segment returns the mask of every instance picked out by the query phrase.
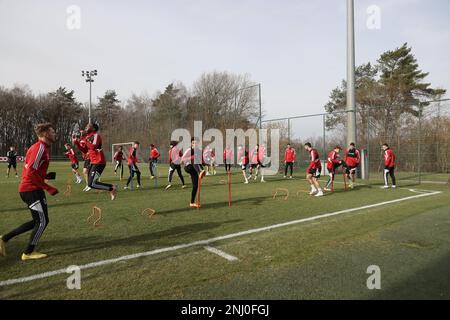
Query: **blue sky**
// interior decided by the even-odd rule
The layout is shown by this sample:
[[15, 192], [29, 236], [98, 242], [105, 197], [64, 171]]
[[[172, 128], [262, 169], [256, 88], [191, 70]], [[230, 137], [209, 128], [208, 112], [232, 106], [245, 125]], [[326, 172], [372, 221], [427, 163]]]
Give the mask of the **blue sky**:
[[[87, 86], [81, 77], [80, 70], [97, 68], [100, 74], [94, 85], [94, 96], [98, 96], [108, 89], [116, 89], [121, 100], [126, 100], [132, 92], [153, 94], [173, 81], [181, 81], [189, 88], [202, 73], [216, 70], [250, 74], [253, 81], [262, 83], [263, 107], [268, 118], [322, 112], [331, 90], [339, 84], [346, 74], [346, 0], [293, 1], [219, 0], [127, 1], [47, 1], [0, 0], [0, 85], [28, 84], [35, 93], [51, 91], [62, 85], [74, 90], [81, 101], [88, 101]], [[430, 73], [428, 80], [436, 87], [450, 88], [450, 18], [450, 0], [356, 0], [356, 64], [370, 61], [374, 62], [382, 52], [400, 46], [406, 41], [411, 45], [422, 69]], [[69, 30], [65, 24], [69, 14], [65, 11], [69, 5], [77, 5], [81, 10], [81, 30]], [[368, 17], [366, 10], [370, 5], [377, 5], [381, 10], [381, 30], [369, 30], [366, 25]]]

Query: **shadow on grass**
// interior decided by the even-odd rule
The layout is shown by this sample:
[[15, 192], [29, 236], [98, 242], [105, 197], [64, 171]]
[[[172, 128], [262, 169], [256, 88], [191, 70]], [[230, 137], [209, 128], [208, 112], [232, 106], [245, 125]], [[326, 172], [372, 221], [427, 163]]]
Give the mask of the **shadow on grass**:
[[446, 300], [450, 299], [450, 267], [450, 255], [446, 255], [436, 262], [428, 265], [428, 267], [414, 273], [414, 275], [403, 280], [402, 282], [392, 286], [388, 289], [382, 289], [374, 296], [373, 300]]
[[[102, 237], [86, 237], [78, 239], [69, 239], [45, 241], [42, 242], [41, 246], [52, 248], [55, 253], [51, 255], [54, 257], [81, 252], [93, 250], [110, 249], [116, 247], [135, 247], [141, 245], [147, 245], [154, 241], [166, 238], [170, 241], [166, 246], [176, 245], [176, 238], [199, 233], [219, 228], [223, 225], [241, 222], [243, 220], [229, 220], [231, 221], [220, 222], [198, 223], [180, 226], [178, 226], [162, 231], [153, 232], [119, 239], [114, 239], [105, 241]], [[86, 245], [79, 243], [89, 243]], [[59, 248], [68, 248], [61, 250]]]
[[[76, 202], [65, 202], [53, 204], [48, 205], [49, 214], [52, 214], [52, 208], [67, 207], [67, 206], [78, 205], [86, 205], [87, 203], [94, 202], [92, 201], [88, 202], [84, 201], [80, 201]], [[24, 203], [19, 199], [20, 202], [23, 203], [23, 206], [12, 208], [8, 208], [0, 210], [0, 214], [10, 213], [11, 211], [15, 212], [18, 211], [22, 211], [27, 213], [31, 213], [30, 212], [25, 203]]]

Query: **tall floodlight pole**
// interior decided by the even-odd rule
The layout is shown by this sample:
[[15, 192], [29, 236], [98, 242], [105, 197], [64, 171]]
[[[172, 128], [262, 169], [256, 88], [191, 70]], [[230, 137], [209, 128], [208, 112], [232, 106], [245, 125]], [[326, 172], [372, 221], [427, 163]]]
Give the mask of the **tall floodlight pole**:
[[347, 0], [347, 109], [347, 143], [349, 144], [353, 142], [356, 143], [356, 110], [355, 87], [355, 43], [354, 20], [354, 0]]
[[261, 84], [258, 84], [259, 94], [259, 129], [262, 129], [262, 97], [261, 88]]
[[89, 84], [89, 123], [92, 123], [91, 118], [92, 99], [92, 84], [94, 81], [93, 77], [98, 75], [97, 70], [94, 70], [90, 71], [82, 71], [82, 77], [86, 77], [86, 82], [90, 83]]

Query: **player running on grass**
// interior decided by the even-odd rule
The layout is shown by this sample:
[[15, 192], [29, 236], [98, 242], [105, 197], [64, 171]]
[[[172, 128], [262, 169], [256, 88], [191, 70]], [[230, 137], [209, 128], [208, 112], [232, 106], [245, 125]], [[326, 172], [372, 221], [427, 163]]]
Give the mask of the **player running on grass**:
[[249, 164], [249, 154], [248, 149], [244, 148], [241, 144], [238, 148], [238, 153], [237, 157], [239, 166], [241, 166], [242, 173], [245, 181], [244, 183], [247, 184], [249, 183], [248, 179], [252, 176], [247, 177], [247, 168]]
[[350, 181], [349, 185], [353, 190], [356, 177], [356, 172], [357, 168], [359, 165], [361, 160], [360, 156], [360, 152], [356, 149], [355, 143], [351, 143], [348, 150], [346, 152], [345, 159], [347, 179]]
[[330, 152], [327, 159], [327, 169], [329, 173], [329, 177], [330, 177], [325, 188], [324, 187], [324, 191], [333, 191], [336, 170], [342, 165], [346, 166], [344, 161], [340, 159], [340, 155], [339, 154], [341, 150], [341, 146], [336, 146], [333, 151]]
[[157, 166], [158, 160], [160, 156], [160, 154], [158, 150], [154, 144], [151, 144], [151, 147], [149, 161], [149, 167], [151, 176], [151, 180], [155, 178], [155, 170]]
[[293, 167], [296, 160], [296, 152], [294, 148], [292, 148], [291, 144], [287, 144], [287, 147], [285, 151], [285, 171], [284, 178], [287, 178], [288, 169], [290, 169], [290, 179], [294, 178], [293, 177]]
[[137, 154], [137, 150], [139, 149], [140, 143], [136, 141], [133, 146], [134, 147], [130, 148], [128, 160], [128, 164], [130, 175], [128, 179], [127, 183], [124, 189], [128, 189], [131, 182], [134, 177], [135, 173], [136, 174], [137, 180], [137, 188], [141, 188], [141, 183], [140, 176], [141, 178], [141, 173], [137, 165], [138, 161]]
[[185, 189], [186, 187], [184, 178], [182, 174], [181, 167], [181, 159], [182, 155], [181, 150], [179, 150], [177, 146], [179, 142], [173, 141], [170, 144], [170, 148], [168, 153], [169, 165], [169, 169], [168, 180], [169, 184], [167, 185], [166, 190], [170, 189], [172, 186], [173, 175], [176, 170], [178, 172], [177, 173], [182, 183], [182, 188]]
[[18, 178], [17, 167], [17, 153], [14, 146], [11, 146], [9, 151], [7, 153], [7, 162], [8, 164], [7, 173], [6, 177], [9, 178], [11, 168], [13, 168], [13, 169], [15, 173], [15, 177]]
[[76, 155], [73, 149], [70, 144], [65, 144], [65, 150], [66, 148], [65, 156], [68, 157], [71, 163], [71, 168], [72, 172], [75, 176], [76, 180], [76, 183], [79, 184], [82, 182], [82, 179], [79, 173], [78, 174], [79, 163]]
[[102, 183], [98, 181], [106, 166], [106, 162], [104, 154], [102, 148], [102, 139], [99, 133], [98, 134], [99, 128], [97, 124], [89, 123], [86, 127], [86, 145], [90, 161], [89, 180], [88, 186], [93, 189], [109, 191], [111, 196], [111, 200], [115, 200], [117, 193], [117, 186], [110, 184]]
[[88, 149], [86, 144], [86, 140], [87, 136], [85, 130], [80, 130], [80, 134], [79, 136], [75, 135], [72, 136], [72, 139], [74, 146], [75, 144], [82, 154], [82, 156], [84, 160], [83, 171], [83, 175], [85, 179], [86, 185], [86, 186], [83, 190], [83, 192], [88, 192], [92, 189], [89, 186], [89, 173], [91, 165], [91, 163], [89, 157]]
[[38, 142], [31, 146], [27, 152], [21, 182], [19, 186], [19, 191], [21, 199], [26, 203], [31, 212], [32, 220], [22, 225], [8, 233], [0, 237], [0, 256], [6, 256], [6, 243], [15, 237], [24, 233], [32, 230], [28, 245], [21, 257], [22, 260], [32, 260], [46, 258], [46, 254], [40, 253], [35, 250], [43, 233], [47, 227], [49, 222], [47, 203], [44, 190], [54, 197], [59, 191], [46, 183], [46, 179], [55, 178], [48, 176], [47, 171], [50, 160], [50, 145], [56, 141], [56, 134], [52, 125], [48, 123], [40, 124], [35, 127], [35, 132], [38, 137]]
[[123, 163], [124, 157], [123, 148], [121, 145], [118, 149], [118, 150], [114, 155], [115, 167], [114, 171], [115, 175], [117, 175], [117, 171], [120, 167], [120, 177], [122, 180], [123, 174]]
[[384, 177], [385, 185], [381, 188], [385, 189], [389, 189], [388, 176], [390, 176], [392, 180], [392, 188], [395, 189], [396, 187], [396, 183], [395, 170], [396, 160], [395, 155], [393, 151], [389, 146], [388, 144], [383, 144], [382, 149], [384, 153], [385, 167], [384, 173]]
[[203, 159], [206, 169], [206, 175], [208, 175], [208, 176], [212, 174], [215, 175], [214, 163], [213, 156], [213, 151], [211, 147], [209, 146], [207, 146], [204, 150], [203, 155]]
[[191, 147], [183, 154], [182, 158], [182, 162], [184, 166], [185, 171], [191, 176], [192, 186], [190, 208], [200, 208], [200, 205], [196, 201], [197, 194], [200, 180], [204, 178], [206, 172], [203, 168], [202, 163], [202, 151], [198, 147], [198, 140], [192, 137], [191, 142]]
[[320, 197], [324, 195], [322, 190], [320, 186], [319, 180], [321, 175], [321, 171], [322, 167], [319, 156], [318, 151], [312, 147], [311, 143], [307, 142], [304, 146], [306, 151], [307, 150], [310, 155], [310, 164], [307, 169], [306, 174], [307, 172], [306, 178], [311, 186], [311, 190], [310, 195], [315, 195], [316, 197]]

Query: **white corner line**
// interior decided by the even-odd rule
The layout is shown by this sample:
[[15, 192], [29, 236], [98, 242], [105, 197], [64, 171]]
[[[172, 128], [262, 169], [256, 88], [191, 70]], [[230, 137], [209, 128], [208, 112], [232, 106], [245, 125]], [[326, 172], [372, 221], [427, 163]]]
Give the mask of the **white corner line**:
[[204, 249], [221, 257], [229, 261], [237, 261], [240, 260], [236, 257], [228, 254], [220, 250], [209, 246], [205, 246]]
[[[439, 191], [430, 191], [430, 193], [419, 194], [412, 196], [378, 203], [350, 209], [347, 209], [335, 212], [292, 221], [260, 228], [252, 229], [245, 231], [217, 237], [205, 240], [202, 240], [170, 247], [163, 248], [150, 251], [120, 257], [91, 263], [80, 266], [80, 270], [94, 268], [102, 266], [114, 264], [123, 261], [133, 260], [138, 258], [151, 256], [163, 253], [170, 252], [193, 247], [202, 246], [206, 246], [212, 243], [225, 240], [272, 230], [280, 228], [323, 219], [340, 215], [353, 212], [380, 207], [385, 205], [394, 204], [410, 200], [437, 195], [443, 193]], [[16, 284], [28, 282], [51, 277], [67, 273], [67, 268], [53, 271], [47, 272], [25, 277], [0, 281], [0, 287]]]

